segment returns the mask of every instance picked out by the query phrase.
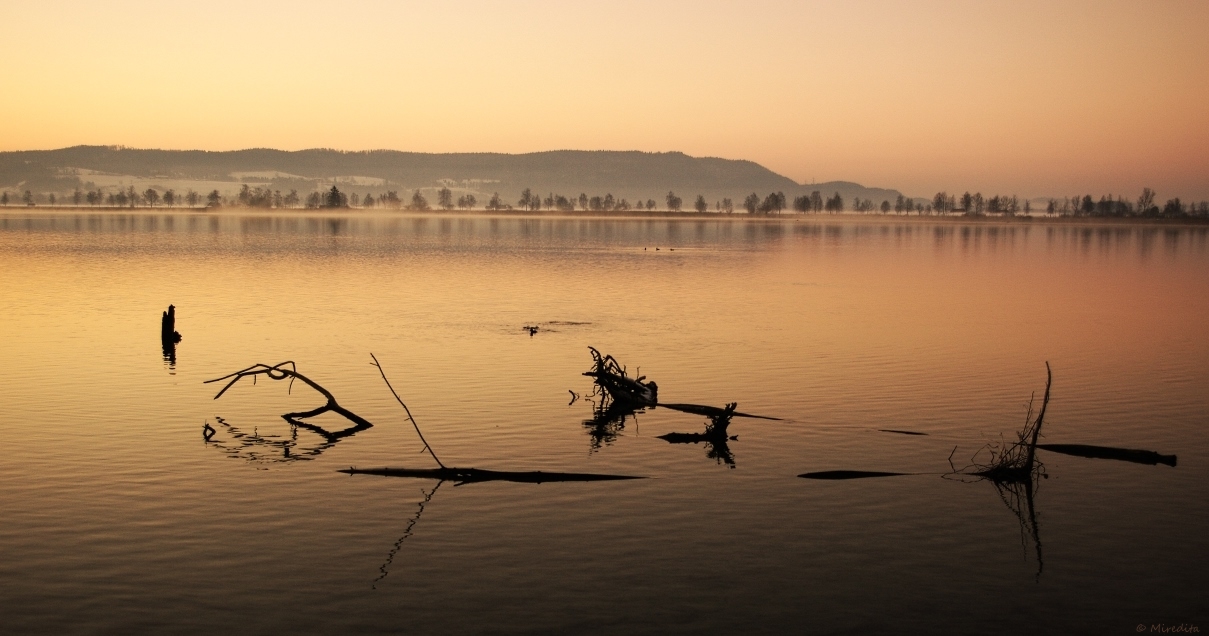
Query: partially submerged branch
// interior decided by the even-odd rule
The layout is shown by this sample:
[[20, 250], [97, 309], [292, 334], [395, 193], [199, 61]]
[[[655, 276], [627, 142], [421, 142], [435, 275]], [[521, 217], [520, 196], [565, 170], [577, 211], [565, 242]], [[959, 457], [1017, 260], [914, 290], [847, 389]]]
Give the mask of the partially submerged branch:
[[657, 403], [658, 387], [654, 381], [644, 382], [645, 376], [634, 378], [629, 377], [626, 368], [622, 366], [610, 355], [603, 355], [593, 347], [589, 347], [593, 360], [593, 368], [582, 374], [595, 379], [594, 395], [599, 395], [602, 402], [615, 401], [638, 406], [652, 406]]
[[1017, 433], [1017, 440], [1009, 444], [997, 445], [988, 445], [986, 449], [990, 455], [990, 460], [984, 464], [972, 460], [970, 465], [955, 473], [989, 480], [1001, 483], [1015, 483], [1032, 482], [1036, 476], [1043, 475], [1043, 468], [1036, 459], [1035, 452], [1051, 393], [1052, 373], [1049, 363], [1046, 361], [1047, 375], [1047, 383], [1041, 407], [1035, 419], [1033, 417], [1033, 400], [1030, 401], [1023, 429]]
[[1165, 464], [1174, 468], [1177, 464], [1177, 455], [1165, 455], [1149, 450], [1130, 449], [1079, 444], [1038, 444], [1037, 448], [1053, 452], [1069, 455], [1088, 458], [1109, 459], [1149, 465]]
[[798, 475], [799, 478], [815, 479], [820, 480], [844, 480], [866, 478], [908, 475], [919, 474], [917, 473], [883, 472], [873, 471], [838, 470], [824, 471], [805, 473]]
[[373, 366], [377, 367], [384, 381], [395, 398], [404, 409], [407, 415], [408, 420], [412, 423], [414, 428], [423, 444], [424, 448], [442, 469], [447, 467], [441, 462], [425, 439], [409, 409], [393, 388], [386, 376], [383, 369], [375, 356], [371, 353], [371, 357], [373, 360]]
[[[341, 406], [327, 389], [297, 371], [294, 361], [285, 361], [276, 365], [256, 364], [225, 376], [205, 381], [211, 383], [229, 380], [215, 396], [215, 401], [242, 379], [251, 378], [254, 383], [257, 377], [264, 376], [275, 381], [288, 379], [290, 392], [295, 380], [301, 381], [322, 395], [326, 400], [325, 404], [308, 411], [287, 413], [280, 416], [291, 424], [306, 428], [319, 434], [329, 441], [334, 441], [372, 427], [372, 423], [353, 412]], [[352, 428], [334, 433], [305, 420], [328, 412], [336, 413], [354, 424]]]

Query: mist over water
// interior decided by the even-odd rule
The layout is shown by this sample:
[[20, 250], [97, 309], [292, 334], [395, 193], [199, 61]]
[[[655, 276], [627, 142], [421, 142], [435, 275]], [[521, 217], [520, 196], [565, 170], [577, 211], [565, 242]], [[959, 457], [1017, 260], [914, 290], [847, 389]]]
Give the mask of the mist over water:
[[[5, 459], [0, 462], [0, 613], [12, 633], [412, 632], [419, 633], [914, 633], [1127, 632], [1153, 623], [1206, 625], [1209, 372], [1209, 231], [1200, 227], [854, 219], [692, 220], [381, 214], [32, 214], [0, 213], [0, 392]], [[1041, 551], [991, 484], [948, 481], [939, 475], [1022, 427], [1030, 395], [1044, 391], [1047, 360], [1055, 373], [1043, 442], [1150, 450], [1179, 457], [1175, 467], [1038, 451], [1048, 473], [1035, 494]], [[670, 444], [657, 436], [703, 430], [707, 418], [665, 408], [643, 409], [606, 435], [593, 437], [589, 345], [658, 382], [660, 401], [725, 406], [783, 420], [734, 419], [727, 463], [702, 444]], [[465, 468], [639, 475], [650, 479], [592, 483], [443, 483], [336, 473], [345, 467], [435, 467], [370, 360], [372, 351], [444, 463]], [[323, 398], [298, 383], [243, 380], [215, 402], [219, 385], [201, 383], [251, 365], [288, 360], [374, 426], [334, 440], [279, 417], [321, 405]], [[798, 480], [800, 473], [833, 469], [931, 474], [846, 481]], [[157, 336], [161, 313], [172, 303], [182, 340], [169, 360]], [[350, 426], [327, 413], [315, 422], [333, 432]]]

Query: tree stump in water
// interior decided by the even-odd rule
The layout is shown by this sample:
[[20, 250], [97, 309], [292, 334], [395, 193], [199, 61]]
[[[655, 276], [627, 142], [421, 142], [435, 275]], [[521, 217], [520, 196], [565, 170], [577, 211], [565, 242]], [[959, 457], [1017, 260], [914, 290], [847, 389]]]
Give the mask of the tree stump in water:
[[162, 313], [161, 330], [161, 340], [166, 349], [170, 345], [180, 342], [182, 338], [180, 334], [175, 331], [175, 309], [174, 305], [169, 305], [168, 310]]

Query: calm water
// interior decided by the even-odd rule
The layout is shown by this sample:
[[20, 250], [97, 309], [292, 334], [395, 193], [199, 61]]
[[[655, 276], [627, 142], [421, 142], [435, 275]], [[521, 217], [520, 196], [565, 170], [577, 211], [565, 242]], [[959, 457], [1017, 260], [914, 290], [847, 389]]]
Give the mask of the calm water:
[[[0, 214], [0, 440], [0, 631], [8, 633], [1029, 633], [1136, 633], [1137, 624], [1208, 625], [1205, 576], [1209, 568], [1209, 232], [1204, 228], [813, 219], [759, 222], [402, 216], [28, 214]], [[959, 468], [980, 448], [1021, 427], [1031, 393], [1044, 390], [1046, 360], [1055, 373], [1043, 441], [1145, 449], [1179, 457], [1175, 468], [1039, 452], [1048, 474], [1035, 495], [1038, 544], [991, 483], [945, 480], [950, 453]], [[723, 405], [784, 420], [735, 419], [728, 454], [703, 444], [668, 444], [657, 435], [703, 430], [705, 418], [660, 408], [642, 412], [609, 430], [589, 426], [588, 383], [591, 344], [659, 383], [663, 401]], [[450, 466], [641, 475], [650, 479], [599, 483], [468, 483], [343, 475], [340, 467], [433, 466], [370, 361], [376, 354], [440, 457]], [[376, 426], [331, 442], [278, 416], [319, 406], [323, 399], [299, 384], [242, 382], [216, 402], [211, 379], [257, 362], [291, 361]], [[174, 362], [164, 360], [158, 337], [160, 311], [175, 303], [182, 340]], [[843, 482], [799, 479], [800, 473], [840, 469], [931, 473]], [[327, 414], [318, 421], [334, 431], [348, 426]], [[210, 444], [201, 439], [206, 422], [218, 429]]]

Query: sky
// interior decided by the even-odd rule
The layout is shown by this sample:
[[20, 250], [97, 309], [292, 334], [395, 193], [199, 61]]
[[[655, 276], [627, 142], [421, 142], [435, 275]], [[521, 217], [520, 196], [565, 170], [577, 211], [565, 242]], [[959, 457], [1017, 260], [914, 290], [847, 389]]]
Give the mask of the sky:
[[1187, 200], [1209, 200], [1209, 2], [1202, 0], [739, 1], [531, 1], [451, 0], [427, 2], [358, 0], [26, 1], [0, 0], [0, 150], [50, 149], [83, 144], [152, 148], [225, 150], [251, 147], [518, 153], [560, 149], [668, 151], [754, 161], [801, 183], [846, 180], [920, 196], [965, 190], [1039, 197], [1085, 193], [1135, 196], [1144, 187]]

